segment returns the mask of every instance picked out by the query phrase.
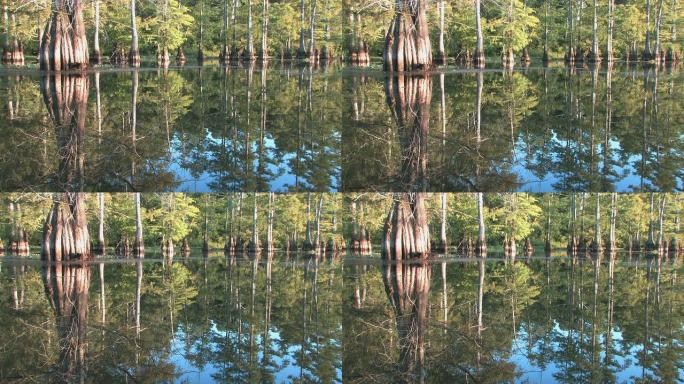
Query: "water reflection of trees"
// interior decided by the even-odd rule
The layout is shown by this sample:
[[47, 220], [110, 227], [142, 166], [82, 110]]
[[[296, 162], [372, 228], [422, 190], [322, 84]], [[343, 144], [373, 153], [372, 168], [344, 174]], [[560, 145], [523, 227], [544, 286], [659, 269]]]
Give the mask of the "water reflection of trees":
[[[87, 86], [78, 98], [63, 99], [62, 106], [80, 100], [86, 103], [77, 123], [83, 126], [78, 153], [83, 164], [83, 185], [88, 189], [131, 190], [193, 188], [186, 180], [207, 179], [196, 188], [243, 190], [276, 188], [285, 190], [390, 189], [398, 178], [403, 158], [401, 148], [406, 139], [386, 103], [383, 80], [368, 73], [335, 72], [309, 68], [249, 68], [194, 69], [175, 71], [102, 73], [83, 78]], [[507, 190], [535, 188], [535, 179], [546, 179], [547, 187], [562, 190], [671, 190], [681, 188], [682, 150], [679, 124], [683, 113], [677, 102], [681, 99], [680, 74], [677, 70], [615, 68], [611, 71], [576, 69], [531, 71], [525, 73], [467, 72], [447, 73], [431, 91], [436, 102], [430, 106], [429, 133], [425, 141], [428, 190]], [[0, 95], [2, 114], [0, 153], [3, 189], [19, 189], [44, 185], [60, 172], [59, 155], [64, 155], [64, 133], [53, 91], [68, 89], [72, 76], [43, 78], [4, 76], [0, 81], [8, 91]], [[42, 83], [43, 95], [51, 99], [46, 105], [34, 102]]]
[[[404, 267], [400, 273], [388, 274], [387, 265], [362, 273], [351, 271], [355, 281], [365, 281], [366, 295], [361, 308], [355, 306], [345, 319], [345, 378], [352, 382], [396, 382], [401, 380], [433, 382], [500, 382], [523, 378], [553, 380], [560, 382], [604, 382], [631, 380], [640, 382], [676, 380], [681, 374], [682, 351], [675, 346], [682, 337], [676, 306], [681, 299], [676, 287], [677, 272], [682, 266], [655, 259], [628, 265], [609, 259], [576, 258], [567, 261], [535, 260], [514, 263], [492, 262], [452, 263], [428, 265], [447, 279], [435, 278], [425, 301], [416, 296], [409, 303], [417, 306], [426, 301], [427, 313], [424, 323], [405, 323], [411, 316], [401, 317], [387, 283], [399, 275], [404, 282], [411, 281], [413, 274]], [[416, 324], [422, 324], [425, 358], [421, 369], [400, 365], [403, 350], [413, 339], [401, 334], [406, 324], [417, 330]], [[630, 360], [644, 369], [630, 370], [624, 363]], [[371, 362], [362, 357], [370, 354], [379, 357]], [[354, 284], [349, 288], [351, 305], [353, 296]], [[423, 313], [414, 309], [413, 316]]]

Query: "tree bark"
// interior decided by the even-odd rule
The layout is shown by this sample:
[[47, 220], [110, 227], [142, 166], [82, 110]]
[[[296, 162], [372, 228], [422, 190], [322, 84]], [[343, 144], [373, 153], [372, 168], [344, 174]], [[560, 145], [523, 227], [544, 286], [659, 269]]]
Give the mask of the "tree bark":
[[249, 251], [255, 253], [259, 252], [261, 250], [261, 246], [259, 238], [258, 229], [258, 210], [257, 193], [254, 193], [254, 204], [253, 208], [252, 229], [252, 238], [249, 247]]
[[484, 197], [482, 192], [476, 192], [476, 199], [478, 215], [478, 237], [476, 245], [476, 253], [482, 257], [486, 257], [487, 251], [486, 230], [484, 216]]
[[305, 19], [305, 1], [301, 0], [300, 19], [300, 32], [299, 47], [297, 53], [297, 59], [302, 60], [306, 59], [305, 34], [306, 36]]
[[435, 63], [441, 65], [447, 64], [447, 57], [445, 49], [444, 35], [445, 25], [445, 0], [440, 0], [437, 4], [439, 16], [439, 31], [438, 52], [435, 58]]
[[100, 0], [96, 0], [93, 2], [94, 12], [94, 33], [93, 40], [94, 38], [93, 47], [93, 51], [90, 58], [92, 63], [97, 65], [102, 64], [102, 54], [100, 48], [99, 36], [100, 32]]
[[144, 248], [143, 232], [142, 213], [141, 200], [141, 196], [139, 192], [135, 192], [134, 195], [135, 212], [136, 232], [134, 247], [134, 255], [138, 258], [143, 258], [145, 253]]
[[247, 35], [247, 45], [243, 53], [243, 59], [246, 61], [254, 61], [256, 56], [255, 57], [254, 47], [253, 28], [252, 5], [252, 0], [247, 1], [248, 12]]
[[136, 0], [130, 0], [130, 7], [131, 29], [131, 45], [129, 55], [129, 65], [136, 67], [140, 66], [140, 56], [138, 44], [138, 33], [136, 17]]
[[642, 60], [646, 61], [650, 61], [654, 58], [652, 49], [651, 38], [651, 0], [646, 0], [646, 24], [645, 47], [644, 51], [642, 55]]
[[316, 23], [317, 1], [315, 0], [311, 0], [311, 9], [309, 27], [309, 50], [308, 55], [311, 63], [317, 63], [318, 57], [317, 48], [315, 42], [315, 27]]
[[55, 195], [53, 205], [44, 224], [41, 254], [42, 259], [49, 262], [54, 262], [80, 260], [87, 260], [91, 259], [90, 244], [85, 207], [86, 196], [82, 193], [64, 192]]
[[597, 193], [596, 196], [595, 219], [595, 232], [594, 241], [592, 245], [592, 250], [596, 253], [601, 253], [603, 250], [602, 238], [601, 229], [601, 222], [600, 199], [600, 193]]
[[402, 72], [416, 70], [429, 70], [433, 64], [432, 53], [426, 12], [427, 8], [427, 0], [396, 0], [395, 7], [395, 17], [387, 32], [384, 53], [384, 69], [389, 72]]
[[87, 68], [89, 60], [88, 47], [83, 16], [83, 0], [53, 0], [51, 8], [52, 12], [41, 41], [40, 56], [40, 65], [43, 70], [56, 71], [75, 69], [83, 69]]
[[441, 195], [441, 210], [440, 233], [440, 246], [439, 244], [440, 251], [447, 253], [448, 249], [447, 230], [446, 232], [447, 224], [447, 194], [443, 192]]
[[613, 43], [613, 39], [615, 23], [615, 18], [614, 20], [615, 12], [615, 0], [608, 0], [608, 19], [607, 34], [606, 57], [606, 61], [610, 64], [614, 62], [615, 60]]
[[98, 235], [97, 242], [94, 248], [94, 253], [101, 255], [106, 255], [106, 243], [104, 233], [105, 207], [104, 193], [97, 193], [98, 207]]
[[476, 48], [473, 57], [473, 63], [476, 68], [484, 68], [485, 66], [484, 44], [483, 37], [482, 25], [481, 10], [481, 0], [475, 0], [475, 6], [476, 28]]
[[598, 35], [598, 11], [597, 0], [593, 0], [593, 8], [592, 31], [592, 46], [591, 50], [589, 54], [589, 62], [594, 63], [598, 63], [602, 60], [599, 46]]
[[427, 215], [424, 201], [426, 197], [424, 192], [412, 192], [408, 193], [395, 193], [393, 207], [386, 219], [383, 232], [382, 254], [384, 259], [390, 261], [398, 261], [414, 259], [424, 259], [428, 257], [430, 252], [430, 239]]
[[259, 54], [259, 59], [262, 61], [266, 61], [269, 59], [268, 38], [269, 14], [269, 0], [263, 0], [262, 5], [262, 27], [261, 46]]

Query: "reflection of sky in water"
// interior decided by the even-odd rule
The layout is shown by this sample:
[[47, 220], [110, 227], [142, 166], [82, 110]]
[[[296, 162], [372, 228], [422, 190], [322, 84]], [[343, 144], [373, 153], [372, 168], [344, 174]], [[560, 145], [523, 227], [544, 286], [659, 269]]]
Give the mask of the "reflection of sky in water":
[[[174, 138], [172, 148], [172, 162], [169, 169], [180, 183], [177, 190], [183, 192], [209, 192], [213, 190], [210, 186], [213, 180], [213, 176], [206, 172], [202, 172], [198, 177], [194, 177], [188, 169], [184, 168], [182, 164], [184, 155], [178, 151], [182, 144], [177, 138]], [[269, 183], [271, 191], [280, 192], [284, 192], [291, 189], [302, 190], [310, 189], [310, 185], [301, 177], [297, 177], [288, 166], [289, 161], [296, 157], [296, 154], [289, 153], [284, 155], [281, 162], [277, 164], [268, 164], [268, 170], [270, 174], [275, 175]], [[330, 191], [337, 191], [337, 176], [340, 172], [339, 168], [335, 168], [329, 178]], [[276, 142], [270, 137], [265, 137], [264, 142], [266, 151], [274, 151], [276, 148]], [[215, 145], [220, 145], [222, 140], [213, 138], [210, 132], [207, 132], [206, 140], [211, 142]], [[337, 131], [333, 138], [339, 143], [341, 140], [341, 135]], [[258, 161], [256, 158], [251, 166], [254, 171], [257, 167]], [[257, 151], [257, 143], [252, 143], [252, 151]], [[208, 154], [206, 159], [209, 159]]]
[[[176, 383], [201, 383], [216, 382], [216, 375], [223, 371], [224, 366], [216, 365], [209, 361], [201, 369], [183, 356], [186, 350], [185, 333], [180, 329], [175, 335], [172, 345], [172, 355], [169, 362], [175, 365], [176, 371], [179, 375], [176, 379]], [[299, 346], [290, 347], [286, 350], [280, 349], [281, 339], [278, 332], [269, 331], [270, 345], [273, 352], [269, 357], [271, 361], [270, 365], [278, 367], [273, 376], [276, 383], [291, 382], [295, 379], [299, 379], [300, 375], [309, 376], [313, 373], [296, 365], [296, 356], [301, 350]], [[212, 320], [211, 331], [215, 337], [226, 338], [226, 332], [218, 329], [216, 325]], [[257, 362], [254, 366], [255, 370], [262, 368], [263, 353], [260, 349], [255, 358]], [[342, 382], [342, 371], [337, 367], [336, 372], [337, 381]], [[262, 345], [262, 336], [258, 334], [255, 338], [255, 345]], [[228, 336], [233, 340], [238, 339], [236, 334], [232, 333]], [[216, 350], [215, 345], [209, 345], [212, 351]], [[196, 352], [196, 346], [192, 346], [192, 352]]]
[[[562, 372], [563, 368], [549, 356], [545, 368], [540, 367], [530, 360], [526, 352], [529, 344], [528, 333], [520, 329], [513, 344], [513, 357], [509, 360], [517, 365], [516, 371], [522, 375], [515, 382], [530, 384], [539, 384], [557, 382], [556, 375]], [[618, 382], [631, 382], [637, 378], [641, 378], [643, 373], [647, 375], [653, 373], [648, 369], [644, 371], [638, 364], [634, 364], [633, 358], [642, 351], [642, 347], [634, 347], [627, 351], [620, 348], [623, 339], [621, 331], [613, 330], [611, 350], [612, 368], [616, 368], [615, 376]], [[606, 358], [605, 349], [605, 334], [601, 334], [596, 341], [597, 348], [600, 352], [597, 358], [597, 366], [603, 366]], [[561, 329], [557, 322], [554, 322], [553, 333], [565, 338], [569, 336], [569, 331]], [[538, 355], [542, 352], [538, 343], [530, 351], [534, 354]], [[561, 350], [559, 343], [550, 343], [551, 350]], [[576, 334], [570, 336], [575, 342], [579, 342]], [[586, 356], [588, 360], [592, 356]], [[587, 374], [590, 372], [582, 372]]]
[[[511, 169], [521, 183], [518, 191], [534, 193], [555, 192], [563, 182], [563, 176], [549, 171], [540, 179], [530, 167], [534, 166], [528, 162], [526, 144], [523, 137], [519, 137], [516, 144], [513, 162]], [[612, 179], [615, 191], [625, 191], [640, 190], [641, 178], [636, 172], [635, 166], [641, 160], [639, 155], [631, 156], [625, 164], [620, 165], [616, 154], [620, 149], [620, 142], [611, 139], [610, 143], [613, 164], [612, 171], [615, 175]], [[193, 177], [190, 171], [181, 165], [183, 154], [176, 149], [182, 144], [175, 138], [172, 153], [173, 161], [169, 170], [174, 173], [180, 184], [177, 189], [184, 192], [208, 192], [212, 190], [209, 185], [213, 182], [213, 176], [206, 172], [202, 172], [198, 177]], [[297, 177], [288, 165], [297, 155], [290, 153], [284, 155], [280, 164], [268, 164], [268, 171], [275, 176], [268, 182], [272, 191], [280, 192], [292, 189], [298, 186], [297, 190], [307, 189], [311, 186], [301, 177]], [[331, 191], [337, 190], [337, 177], [340, 173], [340, 168], [335, 168], [330, 176]], [[268, 136], [265, 140], [266, 150], [273, 151], [276, 147], [275, 141]], [[548, 145], [565, 146], [566, 142], [561, 140], [554, 134]], [[598, 172], [602, 171], [602, 149], [600, 147], [595, 155], [598, 160]], [[558, 153], [549, 153], [549, 161], [553, 162], [560, 161]], [[220, 145], [220, 140], [212, 138], [209, 133], [206, 139]], [[336, 133], [334, 139], [341, 143], [341, 135]], [[256, 159], [251, 169], [256, 169]], [[256, 144], [253, 144], [252, 150], [256, 150]]]

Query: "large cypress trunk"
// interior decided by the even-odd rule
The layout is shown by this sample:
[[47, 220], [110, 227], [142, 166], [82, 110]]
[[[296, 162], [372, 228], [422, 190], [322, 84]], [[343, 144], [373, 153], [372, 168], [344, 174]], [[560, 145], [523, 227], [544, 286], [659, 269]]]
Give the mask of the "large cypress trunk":
[[392, 209], [386, 218], [383, 236], [382, 253], [386, 259], [399, 260], [414, 258], [426, 258], [430, 251], [430, 240], [427, 216], [424, 201], [426, 197], [423, 192], [427, 187], [427, 143], [430, 119], [431, 76], [408, 76], [398, 75], [385, 80], [387, 101], [398, 127], [402, 154], [402, 161], [398, 189], [409, 192], [396, 193]]
[[384, 67], [386, 71], [393, 71], [400, 72], [424, 69], [430, 69], [433, 63], [432, 52], [426, 13], [427, 9], [427, 0], [396, 0], [395, 7], [395, 17], [387, 32], [384, 53]]
[[396, 193], [392, 209], [385, 222], [382, 249], [382, 254], [385, 259], [398, 261], [416, 258], [428, 258], [430, 251], [430, 239], [427, 215], [424, 201], [426, 197], [424, 193], [416, 192], [412, 193]]
[[90, 260], [90, 241], [85, 210], [85, 193], [64, 192], [55, 195], [53, 206], [44, 224], [41, 256], [43, 260], [53, 262], [79, 260]]
[[40, 44], [40, 69], [56, 71], [75, 69], [85, 69], [88, 65], [89, 60], [88, 47], [83, 16], [83, 0], [53, 0], [52, 5], [52, 13], [47, 25]]

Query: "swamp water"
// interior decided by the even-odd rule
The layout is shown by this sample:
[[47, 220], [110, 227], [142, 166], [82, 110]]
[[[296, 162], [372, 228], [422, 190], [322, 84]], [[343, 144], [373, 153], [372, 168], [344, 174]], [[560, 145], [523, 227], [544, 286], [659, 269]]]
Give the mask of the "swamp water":
[[[684, 73], [680, 70], [617, 66], [612, 69], [530, 67], [510, 72], [493, 69], [484, 71], [450, 68], [409, 80], [399, 76], [388, 78], [380, 70], [343, 67], [319, 68], [273, 65], [268, 68], [214, 67], [132, 71], [104, 69], [81, 75], [42, 76], [34, 70], [0, 69], [0, 190], [5, 191], [214, 191], [405, 191], [409, 188], [402, 172], [412, 144], [420, 142], [421, 191], [545, 192], [554, 191], [673, 191], [682, 189], [684, 114], [681, 106]], [[420, 130], [412, 129], [411, 115], [420, 107]]]
[[305, 256], [278, 253], [256, 259], [244, 255], [177, 258], [171, 262], [151, 253], [144, 261], [98, 258], [89, 263], [45, 265], [34, 257], [2, 259], [0, 269], [0, 382], [69, 381], [100, 382], [385, 382], [525, 382], [533, 383], [618, 382], [675, 382], [684, 375], [683, 291], [681, 262], [619, 254], [614, 258], [571, 257], [564, 254], [503, 260], [436, 255], [427, 262], [386, 265], [375, 255], [316, 260]]

